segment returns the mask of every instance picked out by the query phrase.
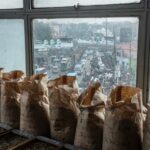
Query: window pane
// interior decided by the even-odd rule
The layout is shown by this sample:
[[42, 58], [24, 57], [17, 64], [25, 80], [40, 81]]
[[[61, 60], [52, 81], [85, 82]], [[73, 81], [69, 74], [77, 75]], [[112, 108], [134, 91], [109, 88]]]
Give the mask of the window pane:
[[19, 8], [23, 8], [23, 0], [0, 0], [0, 9], [12, 9]]
[[34, 69], [35, 73], [47, 73], [50, 79], [53, 79], [61, 75], [67, 74], [68, 75], [77, 75], [78, 81], [81, 89], [83, 89], [92, 81], [99, 80], [103, 86], [106, 94], [111, 88], [116, 85], [121, 84], [136, 85], [136, 79], [137, 57], [138, 26], [139, 22], [137, 18], [97, 18], [85, 19], [36, 19], [33, 21], [34, 49]]
[[58, 0], [34, 0], [34, 6], [37, 7], [56, 7], [69, 6], [73, 6], [78, 3], [81, 5], [100, 5], [113, 4], [117, 4], [132, 3], [138, 3], [142, 0], [60, 0], [62, 1]]
[[24, 21], [21, 19], [0, 19], [0, 52], [1, 56], [0, 61], [0, 68], [3, 67], [7, 71], [13, 70], [20, 69], [24, 71], [25, 71], [25, 47], [24, 30]]

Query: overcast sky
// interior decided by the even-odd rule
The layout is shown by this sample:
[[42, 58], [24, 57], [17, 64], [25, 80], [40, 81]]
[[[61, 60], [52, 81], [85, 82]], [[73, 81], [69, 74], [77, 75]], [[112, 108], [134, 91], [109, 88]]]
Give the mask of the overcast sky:
[[0, 0], [0, 8], [22, 8], [23, 6], [23, 0]]
[[54, 23], [67, 24], [72, 23], [77, 24], [81, 23], [96, 24], [100, 24], [107, 21], [108, 22], [119, 22], [117, 23], [121, 22], [125, 22], [129, 21], [127, 22], [137, 23], [138, 25], [139, 19], [135, 17], [125, 17], [119, 18], [121, 17], [116, 17], [114, 18], [106, 18], [108, 19], [104, 18], [75, 18], [67, 19], [69, 18], [61, 19], [36, 19], [36, 20], [47, 23]]
[[40, 7], [44, 7], [49, 6], [53, 7], [54, 6], [72, 6], [78, 3], [80, 3], [82, 5], [89, 5], [104, 4], [111, 4], [124, 3], [128, 3], [139, 2], [142, 0], [35, 0], [34, 3], [35, 1], [35, 6]]
[[[59, 6], [72, 6], [78, 3], [80, 3], [80, 5], [88, 5], [105, 4], [109, 4], [124, 3], [128, 3], [139, 2], [142, 0], [34, 0], [34, 2], [35, 6], [40, 7], [52, 6], [50, 7]], [[23, 0], [0, 0], [0, 8], [19, 8], [23, 7]]]

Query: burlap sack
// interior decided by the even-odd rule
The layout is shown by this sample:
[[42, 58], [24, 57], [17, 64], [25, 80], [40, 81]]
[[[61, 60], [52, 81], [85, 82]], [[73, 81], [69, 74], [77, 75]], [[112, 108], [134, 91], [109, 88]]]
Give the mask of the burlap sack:
[[15, 71], [7, 72], [3, 72], [2, 75], [2, 80], [5, 81], [15, 81], [22, 82], [25, 78], [26, 76], [24, 72], [20, 70], [13, 70]]
[[14, 70], [16, 71], [11, 71], [10, 73], [10, 77], [9, 78], [14, 81], [14, 80], [17, 81], [23, 81], [25, 77], [25, 76], [24, 72], [23, 72], [19, 70]]
[[120, 97], [120, 96], [124, 99], [121, 99], [121, 100], [125, 99], [127, 101], [125, 102], [130, 102], [131, 100], [131, 96], [134, 95], [135, 95], [135, 99], [133, 96], [132, 99], [132, 103], [137, 103], [138, 109], [141, 110], [143, 121], [147, 120], [146, 119], [147, 109], [143, 104], [142, 99], [141, 89], [137, 88], [135, 88], [127, 86], [118, 86], [117, 88], [113, 89], [110, 95], [110, 99], [108, 99], [112, 102], [110, 103], [116, 103], [114, 102], [120, 101]]
[[49, 136], [49, 125], [50, 127], [49, 120], [49, 102], [48, 98], [47, 79], [47, 75], [43, 75], [41, 74], [39, 75], [34, 75], [25, 79], [26, 80], [22, 83], [23, 91], [21, 98], [21, 109], [20, 126], [20, 130], [36, 135], [47, 136]]
[[150, 150], [150, 106], [148, 106], [148, 109], [146, 119], [144, 126], [144, 132], [143, 145], [143, 150]]
[[2, 68], [0, 68], [0, 123], [1, 121], [1, 87], [3, 74], [4, 69]]
[[19, 128], [20, 118], [20, 104], [21, 92], [20, 81], [23, 80], [24, 74], [23, 72], [18, 70], [19, 71], [15, 71], [8, 73], [3, 74], [3, 76], [1, 86], [1, 122], [5, 124], [7, 124], [15, 128]]
[[142, 97], [142, 93], [141, 89], [128, 86], [119, 86], [114, 89], [112, 91], [110, 95], [110, 99], [112, 103], [113, 104], [117, 103], [115, 102], [123, 101], [131, 103], [132, 101], [132, 103], [136, 103], [139, 110], [141, 110], [142, 113], [143, 109], [143, 104]]
[[[102, 102], [106, 103], [107, 99], [107, 96], [103, 94], [103, 90], [100, 83], [98, 82], [96, 82], [92, 84], [84, 91], [82, 92], [84, 93], [81, 93], [77, 101], [79, 104], [80, 105], [95, 105], [101, 102]], [[92, 100], [91, 102], [91, 98], [92, 96]]]
[[78, 147], [83, 148], [87, 150], [102, 150], [103, 127], [105, 116], [105, 102], [107, 98], [108, 97], [104, 96], [101, 90], [100, 84], [96, 83], [95, 85], [89, 87], [84, 94], [83, 99], [81, 105], [81, 112], [79, 116], [78, 121], [75, 138], [74, 145]]
[[4, 71], [4, 68], [0, 68], [0, 79], [2, 79]]
[[51, 81], [48, 82], [49, 93], [50, 107], [50, 129], [51, 137], [57, 140], [58, 140], [72, 144], [74, 141], [75, 132], [76, 128], [77, 120], [79, 112], [76, 101], [79, 95], [78, 90], [77, 82], [75, 77], [63, 76], [55, 80]]
[[148, 110], [143, 104], [143, 121], [145, 124], [147, 116], [148, 112]]
[[110, 93], [111, 105], [107, 108], [106, 109], [106, 119], [104, 125], [103, 150], [141, 150], [142, 148], [142, 136], [143, 128], [142, 107], [142, 100], [141, 91], [140, 89], [126, 86], [120, 86], [113, 90], [112, 91], [111, 95]]

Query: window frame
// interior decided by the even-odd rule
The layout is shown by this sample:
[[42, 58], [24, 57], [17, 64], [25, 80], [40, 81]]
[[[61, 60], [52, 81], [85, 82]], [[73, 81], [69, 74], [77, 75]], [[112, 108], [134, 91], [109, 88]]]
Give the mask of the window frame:
[[78, 8], [80, 9], [76, 9], [72, 6], [73, 7], [69, 7], [41, 8], [33, 8], [33, 1], [31, 0], [22, 0], [24, 1], [24, 5], [23, 9], [5, 9], [0, 10], [0, 19], [14, 18], [15, 19], [19, 18], [24, 19], [25, 38], [26, 60], [26, 66], [27, 74], [29, 75], [33, 74], [33, 57], [32, 30], [32, 21], [33, 19], [52, 18], [52, 19], [57, 18], [86, 18], [99, 17], [97, 18], [106, 17], [138, 17], [139, 19], [139, 33], [138, 46], [137, 67], [137, 87], [139, 87], [143, 89], [143, 96], [145, 105], [148, 99], [149, 85], [148, 83], [149, 79], [149, 75], [148, 73], [150, 65], [149, 59], [150, 37], [150, 30], [148, 27], [150, 24], [150, 8], [148, 7], [148, 3], [150, 7], [150, 0], [143, 0], [139, 3], [123, 4], [99, 5], [93, 6], [82, 6]]

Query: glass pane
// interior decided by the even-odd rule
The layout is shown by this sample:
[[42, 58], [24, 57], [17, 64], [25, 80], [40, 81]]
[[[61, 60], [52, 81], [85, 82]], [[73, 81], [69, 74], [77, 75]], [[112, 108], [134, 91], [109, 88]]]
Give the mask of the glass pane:
[[7, 71], [13, 70], [20, 69], [24, 71], [25, 71], [25, 46], [24, 29], [24, 20], [20, 19], [0, 19], [0, 52], [1, 56], [0, 61], [0, 68], [5, 68], [6, 72]]
[[58, 0], [34, 0], [34, 6], [37, 7], [58, 7], [69, 6], [73, 6], [78, 3], [81, 5], [101, 5], [114, 4], [118, 4], [133, 3], [138, 3], [142, 0], [60, 0], [62, 1]]
[[34, 69], [35, 73], [46, 73], [49, 75], [49, 79], [53, 79], [61, 75], [67, 74], [68, 75], [76, 75], [81, 89], [84, 89], [92, 81], [99, 80], [103, 86], [106, 94], [112, 87], [119, 84], [132, 85], [136, 84], [137, 53], [138, 29], [139, 22], [138, 18], [88, 18], [90, 19], [85, 18], [79, 19], [37, 19], [33, 20], [34, 50]]
[[19, 8], [23, 8], [23, 0], [0, 0], [0, 9], [12, 9]]

